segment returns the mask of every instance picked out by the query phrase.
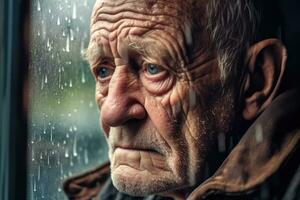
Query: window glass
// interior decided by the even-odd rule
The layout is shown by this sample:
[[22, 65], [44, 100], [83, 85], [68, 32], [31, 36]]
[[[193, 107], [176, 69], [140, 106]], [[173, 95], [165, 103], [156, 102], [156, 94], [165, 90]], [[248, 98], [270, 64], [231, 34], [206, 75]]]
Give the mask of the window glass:
[[68, 177], [96, 167], [107, 160], [107, 147], [104, 137], [99, 128], [99, 112], [94, 99], [95, 82], [92, 76], [87, 62], [82, 59], [82, 54], [87, 46], [89, 39], [89, 20], [94, 1], [80, 0], [33, 0], [31, 19], [32, 24], [31, 39], [30, 90], [30, 119], [29, 126], [28, 161], [29, 165], [28, 174], [28, 199], [32, 200], [41, 199], [52, 199], [62, 200], [66, 198], [61, 188], [62, 182]]

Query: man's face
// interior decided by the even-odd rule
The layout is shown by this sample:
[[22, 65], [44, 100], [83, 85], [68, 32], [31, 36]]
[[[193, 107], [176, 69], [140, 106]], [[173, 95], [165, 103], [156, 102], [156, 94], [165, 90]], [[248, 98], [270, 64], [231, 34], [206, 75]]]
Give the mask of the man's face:
[[207, 51], [204, 33], [195, 32], [190, 18], [186, 15], [187, 7], [186, 3], [179, 1], [170, 2], [157, 0], [153, 3], [141, 1], [117, 1], [98, 1], [95, 6], [92, 17], [91, 38], [88, 54], [93, 72], [97, 79], [96, 90], [96, 98], [101, 111], [101, 123], [109, 145], [109, 156], [111, 163], [111, 177], [116, 188], [128, 194], [141, 196], [149, 194], [186, 189], [195, 185], [203, 176], [205, 161], [213, 146], [218, 135], [227, 131], [231, 116], [229, 112], [232, 108], [231, 95], [221, 95], [219, 68], [214, 54]]

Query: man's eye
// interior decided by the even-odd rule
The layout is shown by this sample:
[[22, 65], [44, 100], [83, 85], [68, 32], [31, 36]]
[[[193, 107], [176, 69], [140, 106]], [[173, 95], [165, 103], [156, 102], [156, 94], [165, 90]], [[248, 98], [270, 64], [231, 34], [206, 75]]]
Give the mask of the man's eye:
[[159, 66], [154, 64], [148, 64], [146, 68], [146, 70], [150, 75], [154, 75], [158, 74], [164, 70]]
[[97, 71], [97, 76], [101, 78], [105, 78], [109, 76], [110, 76], [110, 69], [106, 67], [100, 67]]

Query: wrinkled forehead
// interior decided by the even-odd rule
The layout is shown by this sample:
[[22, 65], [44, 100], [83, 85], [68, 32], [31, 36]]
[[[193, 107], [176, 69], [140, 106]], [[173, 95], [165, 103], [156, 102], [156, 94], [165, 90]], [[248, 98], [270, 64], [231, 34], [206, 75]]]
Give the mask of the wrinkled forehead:
[[115, 12], [129, 11], [131, 10], [146, 14], [153, 14], [153, 15], [162, 13], [163, 12], [166, 14], [176, 15], [180, 15], [185, 13], [189, 7], [189, 3], [186, 2], [188, 1], [176, 0], [97, 0], [94, 6], [93, 10], [92, 19], [96, 19], [95, 18], [99, 13], [104, 12], [117, 13]]
[[[185, 54], [184, 48], [192, 44], [192, 28], [187, 12], [188, 8], [188, 4], [183, 1], [157, 0], [153, 1], [149, 0], [98, 0], [94, 7], [91, 20], [91, 36], [90, 45], [94, 43], [100, 46], [101, 50], [107, 51], [103, 54], [115, 55], [114, 48], [102, 48], [105, 47], [112, 47], [111, 45], [115, 46], [117, 50], [122, 49], [121, 45], [132, 43], [139, 43], [138, 41], [145, 44], [145, 42], [150, 40], [163, 43], [164, 48], [172, 51], [178, 54]], [[112, 41], [116, 41], [116, 43], [111, 43]]]
[[132, 20], [139, 20], [139, 19], [144, 21], [171, 24], [175, 26], [188, 21], [188, 3], [184, 3], [187, 1], [169, 0], [97, 0], [94, 6], [91, 19], [91, 31], [93, 32], [96, 27], [97, 23], [105, 22], [116, 23], [121, 20], [131, 19]]

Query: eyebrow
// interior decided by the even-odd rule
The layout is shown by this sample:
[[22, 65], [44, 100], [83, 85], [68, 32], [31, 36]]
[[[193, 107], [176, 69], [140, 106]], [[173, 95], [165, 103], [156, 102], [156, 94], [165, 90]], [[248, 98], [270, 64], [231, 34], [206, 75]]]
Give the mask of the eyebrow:
[[169, 57], [171, 58], [172, 56], [166, 47], [164, 47], [161, 43], [153, 41], [141, 41], [143, 40], [137, 42], [133, 42], [128, 45], [132, 51], [139, 53], [141, 55], [154, 58], [162, 58]]
[[91, 65], [97, 62], [99, 59], [100, 58], [105, 56], [104, 53], [104, 51], [102, 45], [97, 44], [99, 43], [94, 42], [90, 42], [88, 48], [84, 51], [83, 56], [84, 59], [88, 61]]
[[[171, 64], [170, 63], [170, 59], [171, 60], [175, 61], [172, 55], [164, 46], [159, 43], [151, 41], [136, 41], [132, 42], [129, 42], [127, 51], [131, 53], [140, 55], [150, 59], [162, 61], [162, 62]], [[105, 58], [108, 57], [105, 53], [102, 44], [98, 44], [97, 42], [90, 42], [88, 48], [84, 51], [83, 56], [84, 59], [88, 61], [91, 66], [97, 63], [101, 58]], [[165, 67], [169, 68], [172, 66], [167, 66]]]

